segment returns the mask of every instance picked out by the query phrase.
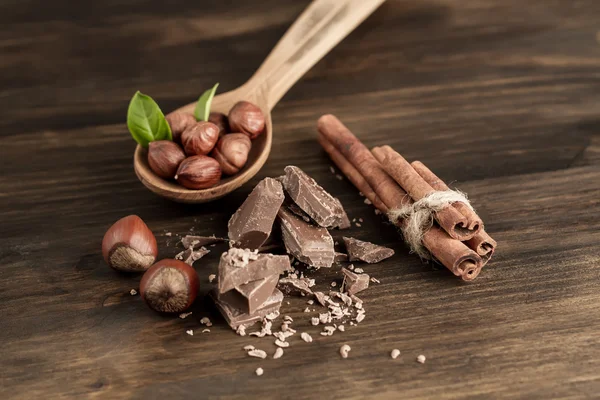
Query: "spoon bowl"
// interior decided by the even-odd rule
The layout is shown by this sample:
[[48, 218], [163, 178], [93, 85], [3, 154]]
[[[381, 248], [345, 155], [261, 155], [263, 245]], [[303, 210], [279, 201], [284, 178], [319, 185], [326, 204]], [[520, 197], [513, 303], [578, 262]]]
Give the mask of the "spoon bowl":
[[[199, 190], [187, 189], [176, 182], [161, 178], [151, 170], [147, 160], [147, 149], [138, 145], [134, 154], [134, 169], [139, 180], [151, 191], [161, 196], [177, 202], [188, 203], [203, 203], [218, 199], [235, 190], [254, 177], [267, 160], [271, 149], [273, 134], [271, 110], [300, 77], [334, 47], [380, 5], [386, 0], [314, 0], [298, 18], [278, 43], [261, 66], [248, 82], [234, 90], [215, 96], [212, 102], [211, 111], [228, 114], [230, 109], [239, 101], [246, 100], [256, 105], [262, 110], [265, 117], [265, 131], [253, 141], [246, 165], [235, 175], [223, 178], [215, 187]], [[175, 111], [193, 114], [196, 103], [191, 103]]]

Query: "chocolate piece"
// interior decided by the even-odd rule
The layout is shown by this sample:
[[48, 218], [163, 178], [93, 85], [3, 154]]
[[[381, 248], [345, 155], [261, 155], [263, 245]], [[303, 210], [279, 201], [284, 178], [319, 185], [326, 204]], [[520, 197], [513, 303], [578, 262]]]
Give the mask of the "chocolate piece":
[[297, 216], [301, 218], [306, 222], [308, 223], [312, 223], [310, 216], [306, 213], [295, 203], [291, 201], [290, 201], [285, 204], [285, 205], [289, 211], [293, 213]]
[[260, 254], [246, 250], [232, 248], [227, 252], [223, 253], [220, 260], [218, 275], [218, 285], [219, 293], [224, 293], [238, 286], [254, 281], [274, 275], [278, 276], [282, 273], [291, 268], [288, 256], [284, 255]]
[[[287, 166], [285, 169], [286, 174], [283, 180], [283, 185], [292, 200], [311, 218], [320, 226], [330, 228], [345, 226], [348, 219], [346, 214], [340, 201], [332, 196], [327, 192], [310, 177], [299, 168], [295, 166]], [[348, 222], [347, 227], [350, 227]]]
[[298, 278], [287, 277], [279, 279], [277, 286], [282, 292], [288, 295], [308, 295], [312, 294], [309, 284], [309, 279], [305, 278]]
[[226, 238], [219, 238], [214, 236], [214, 235], [210, 237], [202, 236], [187, 235], [180, 240], [185, 249], [189, 249], [191, 247], [199, 247], [221, 242], [226, 241]]
[[357, 274], [345, 268], [341, 268], [344, 275], [344, 280], [342, 284], [343, 290], [347, 292], [351, 296], [355, 294], [368, 288], [369, 284], [369, 275], [365, 274]]
[[199, 250], [193, 250], [193, 248], [189, 248], [179, 253], [175, 257], [175, 259], [181, 260], [187, 264], [192, 266], [194, 262], [201, 258], [205, 255], [211, 251], [202, 246]]
[[279, 278], [279, 274], [275, 274], [268, 277], [249, 282], [249, 283], [236, 286], [235, 290], [245, 299], [245, 306], [243, 309], [246, 313], [252, 314], [264, 304], [272, 294], [277, 285]]
[[283, 300], [283, 294], [278, 289], [274, 289], [273, 293], [261, 307], [256, 310], [254, 314], [249, 314], [244, 312], [238, 308], [229, 304], [220, 298], [216, 289], [209, 293], [210, 296], [230, 327], [235, 330], [242, 325], [245, 329], [246, 328], [261, 320], [270, 313], [278, 312]]
[[386, 247], [381, 246], [368, 242], [349, 237], [342, 237], [349, 257], [349, 261], [363, 261], [369, 263], [376, 263], [381, 261], [394, 255], [394, 250]]
[[241, 248], [258, 249], [266, 241], [270, 234], [278, 211], [284, 200], [284, 195], [282, 185], [277, 180], [270, 178], [266, 178], [259, 182], [241, 206], [233, 215], [229, 221], [228, 226], [228, 235], [231, 242], [232, 246]]
[[335, 253], [333, 240], [327, 229], [315, 226], [307, 223], [295, 216], [282, 206], [278, 213], [280, 220], [283, 240], [288, 253], [292, 255], [298, 260], [306, 264], [317, 268], [324, 267], [330, 268], [333, 262]]
[[335, 252], [334, 259], [335, 262], [338, 263], [343, 262], [347, 262], [349, 261], [349, 257], [348, 254], [343, 253], [339, 252]]
[[321, 306], [326, 307], [328, 306], [325, 294], [321, 292], [313, 292], [314, 296], [317, 301]]

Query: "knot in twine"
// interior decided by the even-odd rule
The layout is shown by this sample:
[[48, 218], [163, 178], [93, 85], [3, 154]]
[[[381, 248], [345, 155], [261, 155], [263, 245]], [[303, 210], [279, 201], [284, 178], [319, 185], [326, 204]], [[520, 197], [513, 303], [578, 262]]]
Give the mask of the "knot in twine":
[[457, 190], [447, 190], [445, 191], [435, 191], [410, 205], [389, 210], [388, 215], [389, 219], [395, 224], [401, 219], [405, 220], [401, 228], [401, 230], [405, 241], [409, 247], [412, 253], [416, 253], [423, 259], [433, 259], [432, 255], [428, 251], [423, 244], [423, 235], [432, 227], [434, 220], [434, 214], [455, 202], [459, 202], [463, 203], [472, 210], [474, 210], [467, 198], [466, 194]]

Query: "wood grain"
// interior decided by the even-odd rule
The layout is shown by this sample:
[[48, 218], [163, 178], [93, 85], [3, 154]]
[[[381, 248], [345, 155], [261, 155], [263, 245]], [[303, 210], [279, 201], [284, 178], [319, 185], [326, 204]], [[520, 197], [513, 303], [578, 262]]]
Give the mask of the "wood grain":
[[[305, 76], [273, 110], [273, 149], [267, 164], [250, 183], [216, 203], [191, 206], [172, 203], [152, 194], [137, 180], [131, 166], [135, 144], [127, 134], [124, 120], [127, 103], [137, 88], [151, 94], [166, 111], [189, 102], [218, 80], [224, 92], [246, 81], [308, 2], [286, 0], [205, 2], [181, 0], [166, 2], [112, 0], [93, 5], [85, 2], [27, 0], [0, 4], [0, 316], [0, 398], [7, 398], [276, 398], [595, 398], [600, 391], [599, 294], [600, 188], [599, 141], [600, 46], [597, 35], [600, 6], [596, 1], [389, 0]], [[114, 273], [102, 261], [100, 245], [103, 233], [113, 221], [132, 212], [141, 216], [157, 235], [161, 256], [177, 253], [175, 233], [224, 234], [227, 220], [260, 178], [279, 175], [288, 163], [302, 167], [342, 201], [351, 216], [366, 221], [349, 234], [395, 248], [396, 257], [364, 269], [382, 282], [362, 294], [368, 316], [360, 325], [324, 338], [308, 322], [304, 298], [290, 298], [281, 311], [294, 317], [298, 331], [309, 331], [316, 340], [308, 345], [295, 336], [282, 359], [252, 360], [240, 348], [249, 343], [273, 353], [271, 340], [235, 336], [205, 300], [199, 300], [187, 320], [154, 315], [131, 290], [140, 278]], [[406, 251], [393, 228], [377, 218], [348, 182], [337, 180], [329, 171], [329, 161], [316, 142], [315, 121], [324, 113], [336, 113], [368, 146], [389, 144], [410, 160], [421, 159], [443, 179], [468, 192], [488, 230], [499, 243], [497, 254], [473, 284], [462, 284], [443, 269], [424, 264]], [[204, 293], [210, 289], [206, 276], [215, 272], [220, 246], [196, 264]], [[322, 289], [341, 274], [336, 269], [316, 273]], [[209, 316], [216, 322], [209, 334], [201, 334], [200, 317]], [[342, 361], [337, 352], [343, 342], [352, 346], [350, 358]], [[403, 355], [394, 362], [388, 353], [398, 347]], [[413, 361], [419, 353], [428, 356], [423, 366]], [[260, 379], [253, 374], [258, 365], [266, 371]]]

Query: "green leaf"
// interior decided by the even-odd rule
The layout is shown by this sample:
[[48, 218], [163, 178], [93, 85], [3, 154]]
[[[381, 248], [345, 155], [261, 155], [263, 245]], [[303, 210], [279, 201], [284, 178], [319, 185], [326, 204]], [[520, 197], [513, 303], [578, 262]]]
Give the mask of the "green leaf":
[[197, 120], [202, 121], [208, 121], [212, 101], [217, 89], [219, 83], [216, 83], [212, 88], [206, 91], [199, 97], [195, 110], [194, 114]]
[[164, 115], [155, 101], [149, 96], [137, 91], [132, 98], [129, 105], [127, 116], [127, 126], [134, 140], [144, 147], [148, 146], [149, 142], [160, 140], [172, 140], [172, 133]]

